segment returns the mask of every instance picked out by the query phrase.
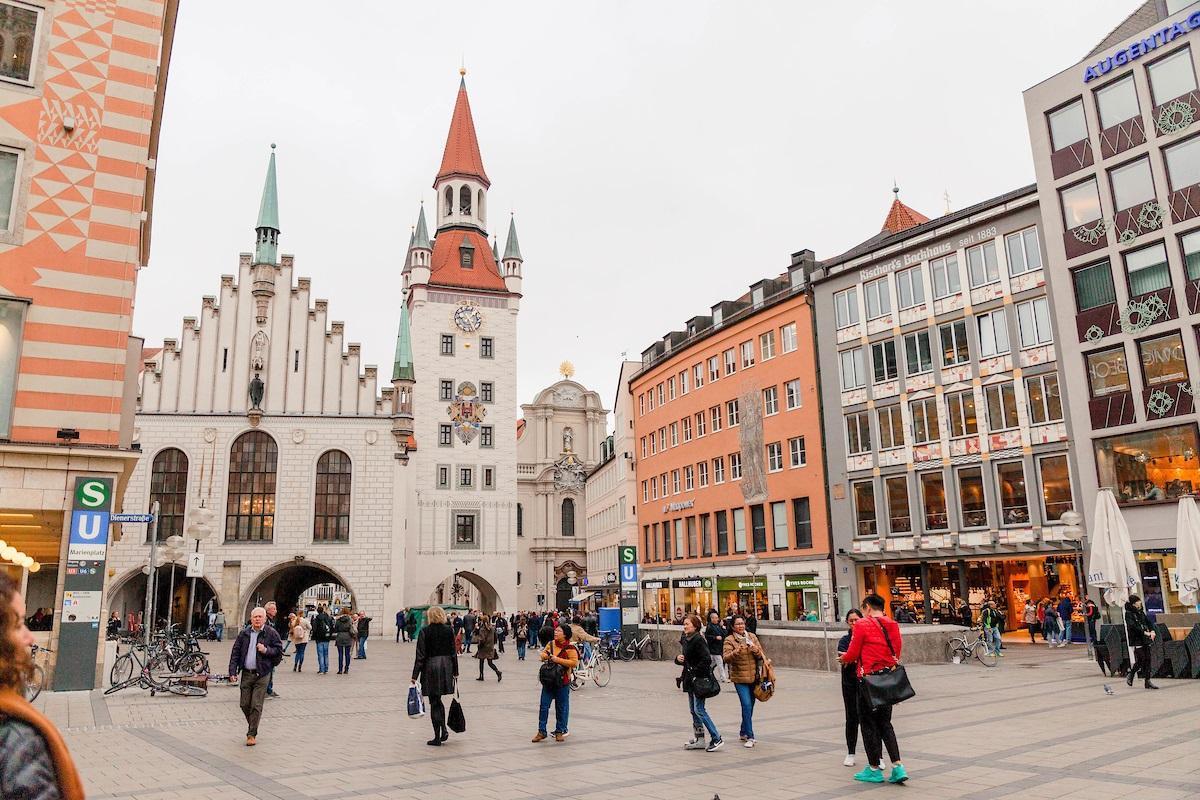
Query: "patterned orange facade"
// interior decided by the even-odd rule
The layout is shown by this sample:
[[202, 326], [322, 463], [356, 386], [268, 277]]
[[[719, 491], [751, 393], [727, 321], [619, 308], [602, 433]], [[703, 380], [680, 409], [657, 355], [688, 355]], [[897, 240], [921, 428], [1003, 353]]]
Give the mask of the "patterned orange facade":
[[154, 162], [177, 0], [63, 0], [59, 2], [0, 2], [0, 149], [16, 156], [9, 230], [0, 232], [0, 296], [26, 301], [9, 438], [13, 443], [55, 443], [62, 428], [78, 431], [78, 445], [120, 446], [123, 411], [131, 411], [125, 380], [132, 380], [129, 340], [137, 271], [147, 263]]

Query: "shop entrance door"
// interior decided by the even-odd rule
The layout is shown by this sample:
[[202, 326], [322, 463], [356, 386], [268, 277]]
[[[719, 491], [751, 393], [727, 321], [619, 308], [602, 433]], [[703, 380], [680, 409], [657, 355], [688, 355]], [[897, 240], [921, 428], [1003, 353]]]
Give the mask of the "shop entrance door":
[[1145, 611], [1150, 615], [1165, 613], [1164, 598], [1161, 581], [1160, 561], [1139, 561], [1139, 570], [1144, 596]]

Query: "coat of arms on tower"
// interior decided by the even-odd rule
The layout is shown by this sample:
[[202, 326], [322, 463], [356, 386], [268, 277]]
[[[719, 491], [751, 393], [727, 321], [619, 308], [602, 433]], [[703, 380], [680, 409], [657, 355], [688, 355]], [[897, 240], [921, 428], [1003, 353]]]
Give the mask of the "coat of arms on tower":
[[458, 391], [454, 401], [447, 407], [447, 412], [451, 419], [454, 430], [456, 434], [465, 445], [471, 443], [480, 431], [482, 419], [486, 414], [486, 409], [481, 405], [475, 385], [467, 381], [458, 385]]
[[553, 466], [554, 485], [557, 490], [582, 490], [585, 484], [586, 474], [586, 469], [582, 461], [573, 453], [567, 452]]

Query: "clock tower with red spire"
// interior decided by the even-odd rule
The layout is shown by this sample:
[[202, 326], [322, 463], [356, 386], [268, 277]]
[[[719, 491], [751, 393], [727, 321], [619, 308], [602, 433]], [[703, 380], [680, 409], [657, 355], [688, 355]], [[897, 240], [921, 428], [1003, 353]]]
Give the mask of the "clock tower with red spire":
[[402, 273], [410, 345], [415, 451], [411, 456], [416, 488], [407, 526], [404, 604], [417, 605], [433, 602], [468, 605], [487, 611], [515, 611], [517, 587], [517, 539], [520, 515], [516, 481], [516, 378], [517, 328], [523, 264], [514, 224], [510, 219], [504, 255], [499, 258], [488, 241], [488, 191], [492, 185], [483, 164], [463, 72], [441, 161], [434, 180], [436, 229], [430, 239], [424, 207], [420, 209]]

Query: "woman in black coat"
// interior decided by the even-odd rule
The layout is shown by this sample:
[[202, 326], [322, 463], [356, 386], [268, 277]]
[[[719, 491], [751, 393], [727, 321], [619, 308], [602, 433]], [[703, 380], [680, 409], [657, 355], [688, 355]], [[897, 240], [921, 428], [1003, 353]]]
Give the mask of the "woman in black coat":
[[1151, 682], [1150, 667], [1150, 646], [1156, 635], [1143, 607], [1141, 599], [1135, 595], [1131, 595], [1125, 606], [1125, 624], [1128, 634], [1129, 645], [1134, 648], [1135, 660], [1126, 677], [1127, 684], [1131, 686], [1139, 671], [1144, 679], [1145, 689], [1158, 689], [1159, 687]]
[[439, 746], [449, 738], [449, 732], [446, 726], [446, 714], [442, 696], [453, 694], [459, 671], [454, 632], [447, 620], [445, 611], [439, 606], [430, 606], [426, 612], [427, 625], [421, 629], [417, 639], [415, 660], [412, 675], [413, 685], [420, 681], [423, 694], [428, 697], [434, 737], [426, 743], [431, 746]]
[[[705, 708], [705, 699], [694, 692], [694, 680], [702, 676], [712, 676], [712, 664], [707, 643], [702, 630], [702, 623], [698, 615], [691, 614], [684, 619], [681, 643], [683, 652], [676, 659], [676, 663], [683, 667], [681, 688], [687, 693], [693, 726], [693, 738], [685, 744], [685, 749], [704, 749], [708, 752], [714, 752], [723, 746], [723, 739]], [[706, 729], [710, 737], [709, 744], [705, 745], [704, 736]]]
[[[856, 662], [841, 665], [841, 685], [845, 718], [845, 734], [847, 753], [843, 763], [846, 767], [854, 765], [860, 723], [858, 709], [859, 682]], [[864, 617], [858, 609], [852, 609], [846, 613], [845, 620], [848, 628], [852, 630], [856, 621]], [[848, 632], [840, 639], [836, 649], [839, 656], [849, 649], [852, 634]]]

